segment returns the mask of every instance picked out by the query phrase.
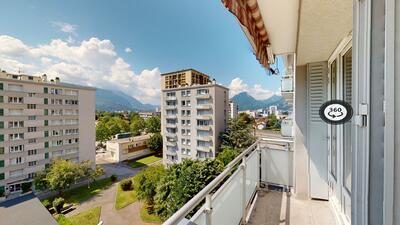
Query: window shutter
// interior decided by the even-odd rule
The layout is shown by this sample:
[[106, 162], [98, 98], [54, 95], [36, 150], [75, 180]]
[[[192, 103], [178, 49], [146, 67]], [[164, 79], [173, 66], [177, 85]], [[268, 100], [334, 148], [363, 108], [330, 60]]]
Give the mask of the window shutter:
[[317, 62], [308, 64], [307, 69], [307, 83], [308, 95], [307, 99], [308, 119], [308, 146], [310, 157], [310, 194], [312, 198], [324, 199], [328, 199], [328, 144], [327, 133], [328, 125], [324, 122], [322, 120], [319, 115], [319, 108], [327, 99], [326, 92], [327, 94], [327, 62]]

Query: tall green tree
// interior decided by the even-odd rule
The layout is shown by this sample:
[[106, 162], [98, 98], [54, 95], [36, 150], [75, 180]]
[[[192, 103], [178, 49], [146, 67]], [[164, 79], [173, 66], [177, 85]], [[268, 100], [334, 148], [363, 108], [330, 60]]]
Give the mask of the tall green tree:
[[62, 160], [57, 160], [52, 163], [52, 164], [46, 176], [46, 180], [50, 189], [59, 191], [61, 193], [66, 189], [70, 187], [70, 185], [74, 183], [80, 178], [81, 178], [82, 173], [81, 173], [79, 165], [70, 161]]
[[135, 175], [134, 180], [134, 190], [136, 191], [137, 197], [140, 200], [145, 200], [148, 206], [150, 206], [146, 209], [151, 213], [153, 210], [154, 202], [154, 198], [156, 194], [156, 189], [161, 179], [165, 176], [166, 172], [166, 171], [163, 165], [157, 165], [155, 166], [151, 166], [144, 169]]
[[216, 160], [218, 160], [222, 162], [224, 166], [228, 165], [229, 163], [239, 155], [239, 153], [238, 151], [231, 148], [226, 148], [219, 152], [216, 158]]
[[102, 143], [108, 140], [111, 136], [110, 132], [107, 126], [106, 125], [103, 121], [100, 121], [96, 126], [96, 141], [98, 141]]
[[149, 133], [159, 133], [161, 130], [161, 122], [160, 117], [157, 116], [153, 116], [145, 120], [146, 131]]
[[236, 150], [242, 150], [248, 147], [255, 142], [256, 139], [252, 131], [252, 125], [239, 117], [238, 118], [232, 119], [228, 122], [228, 125], [226, 131], [220, 135], [220, 137], [222, 141], [222, 147], [225, 148], [230, 148]]
[[137, 136], [141, 134], [141, 132], [145, 130], [146, 127], [144, 119], [137, 115], [138, 116], [135, 116], [131, 119], [130, 130], [131, 131], [133, 136]]
[[162, 149], [163, 143], [163, 138], [161, 134], [159, 133], [155, 133], [153, 134], [152, 134], [147, 144], [150, 149], [154, 151], [160, 151]]
[[156, 190], [156, 194], [154, 198], [155, 202], [154, 208], [156, 213], [163, 219], [168, 218], [180, 208], [217, 176], [223, 171], [224, 167], [220, 161], [207, 159], [203, 161], [184, 160], [182, 163], [172, 165], [167, 171], [166, 175], [159, 182]]

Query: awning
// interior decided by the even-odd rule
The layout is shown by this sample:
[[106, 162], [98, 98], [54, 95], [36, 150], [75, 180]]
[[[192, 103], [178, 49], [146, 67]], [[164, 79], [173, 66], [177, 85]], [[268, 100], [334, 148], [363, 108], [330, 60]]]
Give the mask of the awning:
[[246, 30], [248, 38], [250, 38], [253, 46], [256, 57], [263, 66], [267, 68], [269, 67], [268, 55], [267, 48], [270, 44], [267, 32], [265, 28], [259, 8], [256, 0], [221, 0], [225, 6], [231, 13], [235, 15], [241, 24]]

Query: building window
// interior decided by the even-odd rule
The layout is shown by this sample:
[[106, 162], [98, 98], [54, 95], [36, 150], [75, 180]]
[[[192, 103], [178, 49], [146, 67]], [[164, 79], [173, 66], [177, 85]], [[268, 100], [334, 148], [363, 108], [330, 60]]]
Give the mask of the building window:
[[45, 142], [44, 145], [45, 148], [48, 148], [49, 146], [49, 142]]
[[36, 143], [36, 139], [34, 138], [32, 138], [28, 140], [28, 143], [32, 144], [30, 143]]
[[0, 180], [4, 180], [5, 178], [5, 177], [4, 173], [0, 173]]
[[35, 149], [33, 150], [28, 150], [28, 155], [36, 155], [37, 154], [37, 150]]
[[0, 103], [3, 103], [4, 101], [4, 97], [2, 96], [0, 96]]
[[4, 160], [0, 160], [0, 167], [4, 167]]
[[36, 132], [37, 128], [35, 127], [28, 127], [28, 132]]
[[46, 93], [47, 95], [48, 91], [48, 87], [44, 87], [44, 93]]
[[36, 120], [36, 116], [28, 116], [28, 120]]
[[36, 161], [32, 161], [28, 163], [28, 166], [35, 166], [36, 165]]
[[28, 104], [27, 107], [29, 109], [36, 109], [36, 104]]
[[44, 104], [48, 104], [48, 98], [44, 98]]
[[0, 142], [3, 142], [4, 140], [4, 135], [2, 134], [0, 134]]
[[44, 131], [44, 137], [48, 137], [49, 135], [49, 131]]
[[0, 121], [0, 129], [3, 129], [4, 127], [4, 122], [2, 121]]
[[3, 83], [0, 83], [0, 90], [3, 90]]
[[44, 109], [44, 115], [48, 115], [48, 109]]
[[48, 159], [49, 157], [49, 153], [47, 151], [45, 154], [45, 159]]
[[4, 116], [4, 109], [0, 109], [0, 116]]
[[48, 120], [44, 120], [44, 126], [48, 126]]
[[0, 155], [4, 154], [4, 147], [0, 147]]

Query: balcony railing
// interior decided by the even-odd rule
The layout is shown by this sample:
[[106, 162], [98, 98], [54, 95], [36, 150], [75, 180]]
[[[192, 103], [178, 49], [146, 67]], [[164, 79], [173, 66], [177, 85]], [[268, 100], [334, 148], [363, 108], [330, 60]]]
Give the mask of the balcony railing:
[[[220, 174], [165, 222], [164, 225], [187, 225], [191, 224], [204, 225], [237, 225], [241, 223], [246, 223], [247, 216], [250, 211], [250, 206], [260, 184], [274, 184], [288, 187], [292, 186], [293, 153], [292, 146], [294, 141], [282, 139], [268, 139], [264, 138], [257, 141], [243, 152], [226, 166], [225, 170]], [[197, 212], [190, 218], [186, 218], [198, 205], [205, 200], [205, 202]]]

